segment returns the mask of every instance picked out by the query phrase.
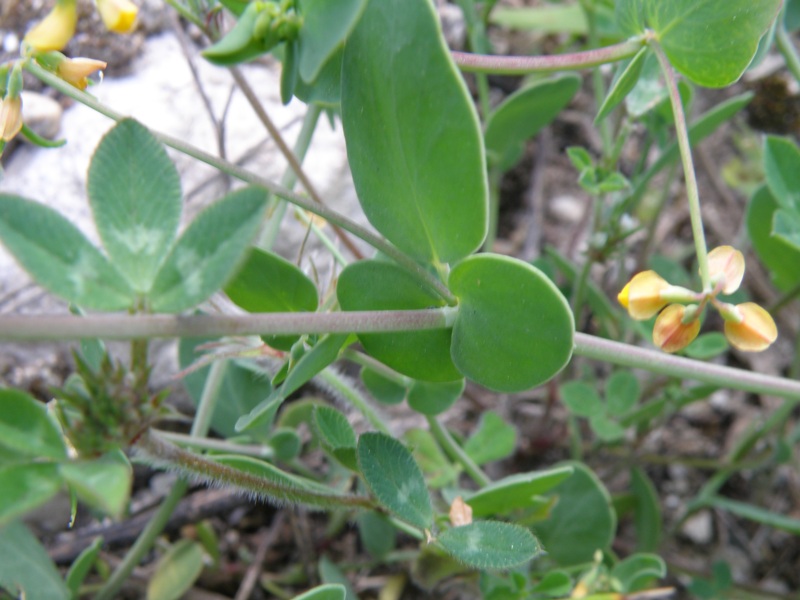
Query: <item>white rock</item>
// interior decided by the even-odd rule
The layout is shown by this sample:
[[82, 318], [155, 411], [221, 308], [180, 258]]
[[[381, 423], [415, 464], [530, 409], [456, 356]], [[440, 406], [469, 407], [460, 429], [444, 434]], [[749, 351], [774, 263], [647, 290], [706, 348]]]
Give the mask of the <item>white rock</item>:
[[701, 545], [707, 544], [712, 541], [713, 531], [712, 515], [709, 511], [705, 510], [693, 515], [682, 524], [681, 533], [696, 544]]
[[48, 139], [55, 139], [61, 128], [61, 122], [63, 110], [60, 104], [52, 98], [35, 92], [23, 91], [21, 95], [22, 99], [23, 111], [25, 124], [29, 127], [37, 134]]

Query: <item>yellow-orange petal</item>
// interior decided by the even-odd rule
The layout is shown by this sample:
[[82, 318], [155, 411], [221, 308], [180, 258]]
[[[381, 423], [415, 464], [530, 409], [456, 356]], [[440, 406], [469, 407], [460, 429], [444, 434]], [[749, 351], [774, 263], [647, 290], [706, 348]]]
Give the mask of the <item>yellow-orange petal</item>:
[[667, 353], [673, 353], [685, 348], [697, 337], [700, 327], [699, 318], [687, 323], [682, 322], [686, 312], [686, 306], [673, 304], [663, 310], [656, 320], [653, 332], [653, 343]]
[[34, 50], [38, 52], [43, 52], [63, 49], [74, 35], [77, 21], [77, 13], [75, 1], [58, 1], [45, 18], [34, 26], [26, 35], [23, 41]]
[[129, 0], [96, 0], [96, 4], [106, 28], [117, 33], [129, 33], [133, 30], [138, 12], [138, 7]]
[[740, 350], [756, 352], [765, 350], [776, 340], [778, 334], [776, 325], [770, 314], [756, 303], [748, 302], [736, 306], [737, 313], [742, 317], [741, 321], [726, 320], [724, 327], [724, 332], [731, 345]]
[[72, 59], [66, 59], [60, 62], [56, 70], [57, 75], [62, 79], [81, 90], [85, 89], [88, 84], [88, 77], [101, 70], [106, 68], [107, 62], [86, 58], [79, 57]]
[[22, 114], [22, 102], [20, 96], [13, 97], [7, 96], [0, 102], [0, 141], [7, 142], [14, 138], [20, 131], [23, 125]]
[[709, 273], [713, 281], [723, 278], [722, 292], [725, 294], [730, 294], [736, 291], [740, 286], [745, 270], [745, 263], [743, 253], [730, 246], [721, 246], [713, 249], [708, 255]]
[[642, 320], [650, 318], [661, 310], [669, 302], [661, 297], [661, 292], [670, 287], [669, 283], [662, 278], [654, 271], [644, 271], [634, 276], [618, 295], [618, 300], [628, 311], [633, 319]]

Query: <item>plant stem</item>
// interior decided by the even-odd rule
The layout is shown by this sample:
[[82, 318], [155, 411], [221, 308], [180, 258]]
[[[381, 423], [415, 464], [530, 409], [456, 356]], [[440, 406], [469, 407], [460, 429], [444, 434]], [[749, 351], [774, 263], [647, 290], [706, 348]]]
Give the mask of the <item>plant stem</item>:
[[778, 20], [776, 32], [776, 45], [783, 56], [787, 67], [792, 74], [796, 81], [800, 82], [800, 58], [786, 30], [783, 18], [783, 13]]
[[449, 457], [459, 463], [464, 469], [467, 474], [481, 487], [485, 487], [491, 484], [491, 480], [453, 438], [452, 436], [439, 422], [434, 416], [428, 416], [427, 420], [431, 433], [438, 443]]
[[224, 452], [232, 454], [238, 454], [263, 459], [271, 459], [275, 456], [272, 447], [252, 444], [239, 444], [221, 440], [206, 438], [200, 439], [187, 435], [166, 431], [158, 430], [157, 433], [160, 437], [177, 445], [202, 450], [211, 450]]
[[575, 354], [597, 360], [631, 368], [640, 368], [651, 372], [718, 385], [722, 387], [784, 397], [794, 399], [800, 399], [800, 382], [766, 375], [675, 356], [577, 332], [575, 336]]
[[[461, 8], [467, 28], [470, 47], [473, 52], [484, 55], [489, 54], [490, 51], [484, 23], [479, 17], [476, 8], [474, 0], [456, 0], [456, 4]], [[488, 118], [490, 111], [488, 78], [485, 73], [476, 73], [476, 80], [480, 110], [484, 121]]]
[[326, 368], [316, 377], [323, 382], [337, 395], [357, 409], [375, 429], [388, 435], [391, 435], [391, 431], [384, 421], [370, 405], [366, 399], [343, 377], [330, 368]]
[[[306, 175], [298, 158], [286, 143], [278, 129], [260, 102], [258, 97], [238, 67], [231, 67], [229, 70], [232, 76], [259, 119], [265, 127], [283, 156], [287, 161], [290, 168], [314, 202], [320, 205], [324, 204], [322, 199], [315, 187]], [[363, 258], [362, 253], [340, 227], [332, 222], [331, 227], [344, 245], [357, 260]]]
[[[580, 4], [588, 25], [588, 43], [591, 48], [595, 48], [598, 44], [597, 25], [595, 7], [595, 1], [580, 0]], [[605, 85], [603, 79], [603, 75], [599, 69], [592, 69], [592, 81], [595, 104], [595, 109], [599, 109], [602, 104], [606, 94]], [[613, 145], [611, 138], [609, 119], [603, 119], [599, 124], [600, 133], [603, 147], [603, 156], [606, 162], [609, 160]]]
[[685, 176], [687, 199], [700, 274], [704, 292], [710, 292], [712, 287], [710, 278], [707, 249], [702, 220], [697, 182], [692, 157], [686, 120], [674, 70], [660, 46], [655, 40], [651, 40], [651, 45], [660, 64], [669, 93], [675, 124], [676, 134]]
[[579, 52], [548, 56], [500, 56], [473, 54], [461, 52], [450, 52], [458, 68], [466, 72], [489, 73], [516, 75], [538, 72], [555, 72], [567, 70], [579, 70], [625, 59], [634, 56], [645, 43], [645, 38], [641, 35], [624, 42], [611, 46]]
[[[450, 290], [434, 275], [400, 250], [379, 236], [337, 212], [323, 205], [317, 204], [290, 190], [269, 180], [258, 176], [234, 164], [203, 151], [183, 141], [151, 129], [151, 133], [164, 144], [211, 166], [244, 182], [259, 186], [297, 206], [321, 217], [358, 237], [385, 254], [411, 273], [421, 282], [448, 302], [451, 306], [457, 304], [457, 300]], [[49, 86], [115, 121], [120, 121], [126, 117], [109, 108], [90, 95], [70, 85], [29, 59], [24, 65], [26, 70]]]
[[216, 315], [207, 314], [185, 315], [93, 315], [82, 317], [67, 315], [0, 315], [0, 341], [36, 341], [97, 338], [119, 340], [162, 337], [206, 337], [340, 333], [368, 333], [438, 329], [451, 327], [458, 309], [450, 307], [415, 310], [337, 312], [329, 313], [255, 313], [244, 315]]
[[[111, 600], [117, 596], [120, 589], [132, 572], [152, 546], [168, 522], [177, 506], [189, 488], [187, 480], [180, 479], [174, 485], [133, 545], [126, 554], [123, 560], [96, 596], [94, 600]], [[210, 368], [190, 433], [191, 438], [204, 438], [210, 428], [211, 419], [218, 399], [218, 394], [227, 365], [227, 361], [219, 361]], [[148, 431], [144, 435], [150, 437]]]
[[317, 484], [313, 487], [308, 485], [280, 483], [252, 473], [233, 468], [179, 448], [149, 430], [137, 443], [137, 447], [156, 465], [179, 470], [212, 483], [221, 483], [258, 496], [268, 501], [277, 502], [299, 503], [314, 507], [330, 509], [335, 508], [360, 508], [374, 510], [380, 509], [370, 497], [345, 494], [341, 494], [332, 489], [324, 490]]

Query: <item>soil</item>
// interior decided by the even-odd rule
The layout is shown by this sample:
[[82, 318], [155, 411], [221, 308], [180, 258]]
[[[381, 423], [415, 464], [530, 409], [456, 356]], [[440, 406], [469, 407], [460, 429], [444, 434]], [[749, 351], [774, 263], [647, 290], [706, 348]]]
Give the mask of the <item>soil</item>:
[[[676, 586], [676, 598], [693, 598], [685, 589], [692, 577], [709, 577], [715, 561], [728, 561], [737, 584], [758, 593], [754, 598], [795, 598], [800, 586], [800, 538], [720, 511], [706, 511], [687, 523], [677, 522], [684, 508], [726, 458], [745, 430], [761, 422], [781, 400], [722, 389], [704, 401], [660, 417], [654, 427], [630, 440], [630, 446], [605, 448], [588, 452], [585, 458], [614, 495], [628, 491], [627, 468], [632, 460], [643, 466], [657, 488], [664, 515], [664, 542], [660, 552], [670, 566], [671, 577], [663, 584]], [[348, 577], [361, 598], [376, 598], [393, 576], [409, 576], [402, 599], [476, 599], [476, 578], [462, 575], [445, 580], [431, 591], [419, 586], [407, 562], [376, 565], [362, 547], [354, 525], [323, 514], [255, 503], [230, 491], [194, 486], [175, 512], [164, 534], [169, 540], [198, 536], [198, 527], [211, 527], [220, 542], [218, 563], [205, 571], [186, 599], [271, 598], [271, 586], [298, 581], [297, 591], [320, 581], [316, 565], [324, 557], [347, 568]], [[600, 146], [593, 124], [593, 102], [587, 77], [583, 91], [554, 124], [530, 143], [520, 164], [503, 178], [498, 250], [533, 261], [547, 245], [578, 264], [583, 263], [593, 207], [563, 150], [580, 144], [599, 156]], [[749, 109], [701, 144], [695, 153], [710, 247], [742, 239], [747, 197], [739, 185], [751, 175], [736, 167], [747, 159], [759, 131], [796, 134], [800, 125], [800, 100], [782, 73], [766, 75], [722, 91], [699, 92], [693, 108], [694, 114], [748, 88], [757, 94]], [[570, 456], [567, 414], [558, 400], [556, 385], [549, 385], [523, 394], [499, 396], [469, 384], [463, 398], [444, 416], [448, 428], [468, 436], [482, 412], [490, 408], [518, 427], [518, 444], [513, 457], [487, 466], [492, 478], [549, 466]], [[120, 561], [174, 481], [174, 476], [137, 467], [130, 514], [122, 523], [98, 519], [83, 509], [73, 529], [67, 531], [64, 507], [50, 507], [28, 519], [57, 563], [65, 568], [99, 534], [107, 541], [100, 556], [112, 568]], [[725, 497], [761, 506], [783, 515], [800, 518], [800, 483], [796, 451], [783, 463], [771, 460], [735, 475], [719, 491]], [[50, 399], [50, 390], [63, 384], [73, 366], [66, 346], [4, 347], [0, 360], [0, 384], [25, 389], [44, 402]], [[167, 26], [170, 20], [150, 14], [152, 25], [132, 37], [121, 38], [105, 33], [89, 2], [81, 1], [81, 31], [65, 52], [70, 55], [98, 57], [112, 64], [109, 76], [125, 70], [150, 33]], [[800, 307], [794, 301], [778, 314], [781, 341], [758, 356], [729, 351], [720, 362], [778, 376], [788, 372], [800, 321]], [[669, 202], [655, 233], [653, 248], [692, 269], [688, 215], [684, 202]], [[41, 13], [44, 0], [0, 0], [0, 37], [25, 30], [30, 21]], [[607, 257], [592, 270], [592, 280], [613, 299], [633, 261], [619, 254]], [[767, 307], [779, 299], [755, 256], [748, 254], [745, 285], [751, 298]], [[152, 551], [127, 584], [120, 598], [141, 598], [154, 569], [156, 553]], [[613, 549], [622, 557], [635, 549], [635, 536], [630, 518], [623, 520]], [[640, 131], [634, 133], [623, 154], [622, 171], [630, 173], [642, 150]], [[493, 92], [499, 99], [514, 90], [520, 79], [492, 79]], [[625, 248], [626, 257], [639, 257], [645, 242], [644, 235], [634, 234]], [[577, 359], [575, 368], [605, 376], [609, 367]], [[407, 425], [420, 423], [418, 416], [400, 407], [392, 416]], [[179, 411], [189, 411], [191, 406], [178, 384], [172, 397]], [[769, 436], [754, 452], [762, 457], [778, 450]], [[578, 321], [583, 330], [594, 334], [595, 323], [587, 313]], [[398, 550], [415, 550], [419, 544], [400, 535]], [[0, 305], [23, 311], [26, 305], [0, 297]], [[667, 182], [675, 199], [683, 197], [680, 181]], [[658, 379], [646, 393], [654, 394], [668, 382]], [[247, 576], [256, 577], [248, 595], [242, 594]], [[311, 454], [309, 465], [322, 465], [318, 455]], [[785, 430], [797, 426], [796, 411]], [[310, 388], [299, 395], [321, 394]]]

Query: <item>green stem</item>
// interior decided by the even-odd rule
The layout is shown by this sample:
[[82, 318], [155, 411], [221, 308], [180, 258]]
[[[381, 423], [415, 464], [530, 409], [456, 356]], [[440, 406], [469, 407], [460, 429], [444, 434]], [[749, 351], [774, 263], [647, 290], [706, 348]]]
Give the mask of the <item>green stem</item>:
[[331, 368], [327, 368], [317, 375], [317, 378], [326, 384], [335, 393], [359, 411], [375, 429], [388, 435], [391, 435], [391, 431], [374, 409], [370, 406], [368, 401], [341, 376]]
[[[94, 600], [110, 600], [116, 598], [121, 587], [152, 546], [167, 524], [178, 504], [188, 490], [188, 482], [180, 478], [174, 485], [159, 507], [156, 513], [148, 523], [116, 569], [97, 595]], [[191, 438], [204, 438], [210, 429], [211, 420], [218, 398], [218, 394], [226, 368], [227, 361], [218, 361], [210, 369], [190, 432]], [[146, 432], [144, 437], [149, 437], [150, 433]]]
[[[151, 133], [164, 144], [213, 167], [244, 182], [259, 186], [301, 208], [319, 216], [351, 233], [385, 254], [411, 273], [421, 282], [444, 299], [452, 306], [457, 305], [457, 299], [441, 281], [416, 261], [376, 234], [326, 206], [318, 204], [271, 181], [256, 175], [234, 164], [203, 151], [183, 141], [151, 129]], [[127, 117], [109, 108], [90, 95], [77, 89], [41, 67], [32, 61], [26, 61], [24, 68], [44, 83], [53, 88], [115, 121], [119, 121]]]
[[792, 42], [783, 22], [783, 15], [780, 16], [776, 32], [776, 45], [783, 56], [787, 67], [797, 81], [800, 82], [800, 58]]
[[221, 483], [249, 493], [256, 494], [266, 501], [299, 504], [327, 509], [340, 508], [360, 508], [372, 510], [380, 510], [370, 497], [339, 493], [334, 490], [327, 491], [318, 486], [313, 487], [280, 483], [252, 473], [233, 468], [179, 448], [149, 430], [137, 442], [137, 447], [156, 465], [179, 470], [213, 483]]
[[800, 399], [800, 382], [761, 374], [680, 357], [608, 340], [577, 332], [575, 336], [575, 354], [595, 360], [632, 368], [639, 368], [655, 373], [717, 385], [727, 388], [794, 399]]
[[[588, 43], [591, 48], [596, 48], [598, 41], [596, 17], [595, 9], [593, 1], [581, 0], [580, 4], [586, 19], [588, 26]], [[595, 108], [599, 109], [602, 104], [606, 94], [605, 85], [603, 79], [603, 75], [600, 69], [592, 69], [592, 81], [595, 100]], [[611, 137], [610, 125], [608, 119], [603, 119], [599, 125], [600, 132], [603, 148], [603, 156], [607, 160], [611, 153], [613, 144]]]
[[695, 246], [702, 284], [705, 292], [711, 291], [711, 282], [708, 261], [708, 254], [702, 220], [697, 182], [691, 151], [686, 120], [674, 70], [659, 44], [651, 39], [651, 45], [660, 64], [669, 93], [675, 124], [676, 134], [685, 176], [687, 198]]
[[207, 337], [341, 333], [364, 333], [410, 331], [447, 328], [452, 326], [458, 309], [451, 307], [430, 309], [385, 311], [365, 311], [316, 313], [254, 313], [242, 315], [197, 314], [193, 315], [175, 315], [167, 314], [130, 316], [126, 315], [104, 314], [81, 317], [69, 315], [0, 315], [0, 341], [37, 341], [97, 338], [123, 340], [160, 337]]
[[436, 417], [428, 416], [427, 420], [431, 433], [438, 443], [449, 457], [459, 463], [464, 469], [467, 474], [481, 487], [485, 487], [491, 484], [491, 480], [453, 438], [451, 434], [440, 424]]
[[[462, 10], [466, 24], [468, 33], [470, 47], [473, 52], [480, 54], [489, 54], [490, 51], [484, 23], [480, 18], [477, 12], [474, 0], [456, 0], [456, 2]], [[476, 80], [480, 110], [484, 120], [488, 118], [490, 110], [488, 76], [484, 73], [476, 73]]]
[[191, 436], [167, 431], [158, 430], [156, 434], [168, 441], [180, 446], [202, 450], [211, 450], [219, 452], [224, 452], [232, 454], [239, 454], [267, 460], [274, 458], [274, 452], [271, 447], [252, 444], [239, 444], [221, 440], [207, 438], [203, 439], [199, 439]]
[[638, 36], [624, 42], [611, 46], [579, 52], [548, 56], [500, 56], [473, 54], [461, 52], [451, 52], [452, 57], [459, 68], [466, 72], [490, 73], [516, 75], [538, 72], [557, 72], [567, 70], [580, 70], [622, 60], [634, 56], [646, 42], [644, 36]]

